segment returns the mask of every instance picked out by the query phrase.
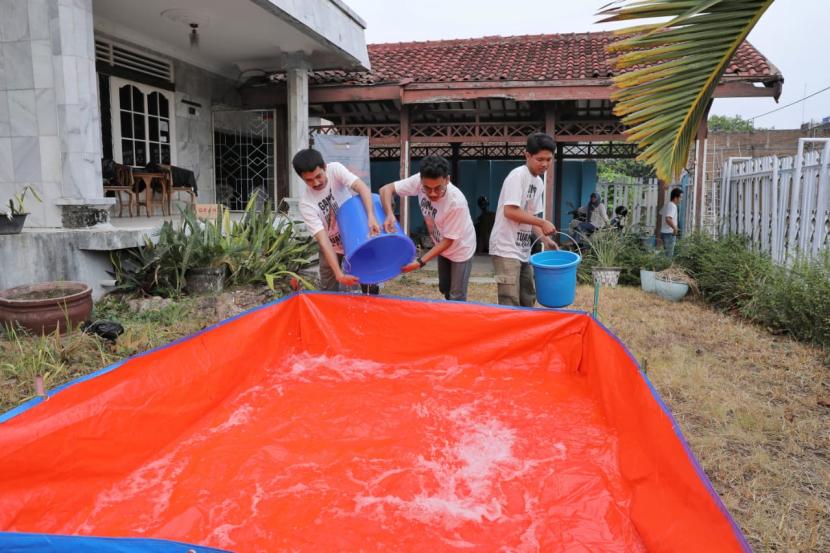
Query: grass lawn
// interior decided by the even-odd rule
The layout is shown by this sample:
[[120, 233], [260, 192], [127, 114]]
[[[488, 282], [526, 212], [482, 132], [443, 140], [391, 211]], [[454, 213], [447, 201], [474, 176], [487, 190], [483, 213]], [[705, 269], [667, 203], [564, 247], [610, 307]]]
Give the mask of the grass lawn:
[[[830, 368], [823, 352], [720, 313], [692, 300], [674, 304], [631, 287], [602, 290], [598, 317], [627, 344], [673, 412], [707, 474], [756, 551], [830, 551]], [[208, 298], [188, 299], [138, 313], [131, 312], [120, 298], [108, 300], [95, 307], [98, 315], [120, 320], [127, 329], [114, 346], [76, 332], [63, 337], [37, 338], [5, 335], [0, 340], [0, 411], [8, 409], [34, 394], [34, 374], [46, 368], [46, 388], [97, 369], [116, 360], [183, 336], [269, 299], [261, 289], [247, 288]], [[413, 276], [399, 278], [383, 287], [383, 294], [440, 299], [437, 286], [422, 284]], [[469, 300], [488, 303], [496, 302], [495, 284], [470, 284]], [[575, 308], [590, 311], [593, 297], [592, 287], [579, 286]]]

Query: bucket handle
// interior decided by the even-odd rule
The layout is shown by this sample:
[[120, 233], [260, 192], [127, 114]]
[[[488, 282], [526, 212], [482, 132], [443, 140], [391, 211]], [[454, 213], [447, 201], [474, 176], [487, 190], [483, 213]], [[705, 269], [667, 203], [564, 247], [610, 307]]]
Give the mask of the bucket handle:
[[[557, 231], [553, 234], [559, 234], [564, 236], [570, 239], [576, 246], [578, 250], [580, 258], [584, 257], [583, 256], [579, 244], [573, 237], [566, 233], [561, 231]], [[538, 241], [541, 240], [544, 235], [540, 235], [534, 241], [530, 246], [531, 251]]]

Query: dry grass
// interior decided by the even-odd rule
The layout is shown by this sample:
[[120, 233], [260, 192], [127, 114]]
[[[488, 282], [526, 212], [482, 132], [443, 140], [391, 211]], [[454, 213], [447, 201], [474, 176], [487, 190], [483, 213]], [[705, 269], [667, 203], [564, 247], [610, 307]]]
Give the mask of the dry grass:
[[[623, 287], [614, 289], [602, 288], [598, 318], [623, 340], [647, 371], [648, 375], [672, 411], [708, 476], [756, 551], [830, 552], [830, 406], [830, 367], [824, 365], [822, 352], [720, 313], [696, 302], [671, 303], [635, 288]], [[386, 286], [383, 293], [410, 296], [441, 298], [436, 286], [422, 285], [411, 279], [400, 279]], [[495, 285], [470, 285], [469, 300], [491, 303], [496, 301]], [[578, 286], [575, 308], [590, 311], [592, 307], [593, 287]]]
[[[672, 304], [634, 288], [602, 289], [599, 318], [629, 346], [674, 414], [707, 474], [756, 551], [830, 551], [830, 383], [822, 352], [716, 312], [702, 304], [690, 302]], [[7, 410], [35, 392], [29, 372], [21, 380], [11, 375], [9, 364], [21, 373], [41, 363], [40, 371], [53, 370], [47, 388], [99, 368], [115, 360], [186, 335], [252, 305], [267, 300], [259, 291], [237, 291], [220, 297], [180, 303], [161, 311], [130, 317], [109, 305], [111, 314], [119, 315], [127, 330], [114, 347], [77, 333], [56, 339], [23, 338], [19, 343], [6, 337], [0, 340], [0, 410]], [[420, 284], [414, 277], [403, 277], [384, 286], [383, 294], [440, 299], [437, 286]], [[497, 295], [493, 284], [470, 284], [469, 300], [494, 304]], [[594, 292], [590, 286], [579, 286], [575, 308], [590, 311]]]
[[114, 319], [122, 323], [125, 330], [115, 344], [74, 330], [63, 335], [55, 333], [45, 337], [29, 336], [21, 332], [5, 332], [0, 329], [0, 412], [4, 412], [35, 396], [35, 377], [42, 376], [46, 390], [104, 367], [116, 361], [173, 341], [270, 299], [271, 295], [261, 287], [249, 286], [227, 292], [217, 297], [209, 296], [181, 300], [161, 309], [133, 313], [128, 310], [122, 298], [114, 297], [95, 306], [96, 317]]

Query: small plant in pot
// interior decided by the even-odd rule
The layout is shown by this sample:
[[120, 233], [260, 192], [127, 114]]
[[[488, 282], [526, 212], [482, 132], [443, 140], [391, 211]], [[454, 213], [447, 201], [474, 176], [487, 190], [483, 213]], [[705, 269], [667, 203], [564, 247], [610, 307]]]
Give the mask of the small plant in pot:
[[191, 294], [217, 293], [222, 292], [228, 267], [231, 263], [227, 241], [223, 231], [223, 219], [229, 220], [229, 212], [224, 217], [220, 215], [215, 222], [211, 221], [199, 221], [192, 210], [182, 211], [182, 236], [184, 240], [180, 269], [180, 274], [183, 278], [187, 292]]
[[24, 202], [28, 192], [40, 203], [41, 199], [35, 190], [27, 184], [20, 193], [13, 194], [12, 198], [8, 202], [8, 206], [0, 216], [0, 235], [9, 234], [18, 234], [22, 231], [26, 218], [29, 214], [26, 210]]
[[617, 229], [606, 228], [594, 232], [588, 241], [591, 250], [596, 261], [592, 269], [593, 280], [605, 286], [616, 287], [622, 270], [620, 263], [625, 242], [623, 234]]
[[677, 302], [684, 298], [691, 289], [694, 295], [698, 293], [696, 281], [682, 268], [673, 265], [655, 274], [655, 293], [667, 300]]
[[655, 277], [657, 273], [666, 269], [671, 265], [671, 260], [665, 256], [662, 252], [651, 252], [647, 254], [640, 271], [641, 288], [646, 292], [655, 293]]

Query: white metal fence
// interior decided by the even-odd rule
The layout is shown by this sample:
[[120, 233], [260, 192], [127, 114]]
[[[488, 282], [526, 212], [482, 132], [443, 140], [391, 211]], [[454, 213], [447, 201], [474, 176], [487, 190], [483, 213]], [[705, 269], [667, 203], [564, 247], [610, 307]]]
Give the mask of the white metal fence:
[[[659, 184], [657, 178], [643, 179], [638, 179], [632, 177], [625, 179], [616, 179], [612, 182], [598, 181], [597, 190], [601, 195], [606, 205], [612, 212], [618, 205], [625, 205], [629, 212], [628, 226], [636, 229], [644, 234], [650, 234], [654, 232], [659, 214], [658, 205]], [[679, 182], [666, 187], [665, 202], [669, 202], [669, 195], [671, 190], [676, 187], [680, 187], [684, 194], [680, 216], [681, 232], [686, 233], [692, 230], [694, 203], [694, 192], [691, 178], [687, 174]]]
[[768, 253], [778, 262], [785, 262], [800, 252], [811, 255], [828, 246], [828, 235], [830, 231], [830, 138], [800, 138], [795, 157], [730, 158], [724, 163], [719, 192], [719, 227], [721, 235], [732, 234], [743, 234], [749, 237], [753, 245]]
[[597, 190], [606, 205], [612, 212], [617, 206], [624, 205], [628, 210], [628, 225], [644, 230], [653, 230], [656, 224], [659, 185], [656, 179], [642, 179], [630, 178], [628, 179], [617, 179], [613, 182], [605, 182], [601, 181], [597, 183]]

